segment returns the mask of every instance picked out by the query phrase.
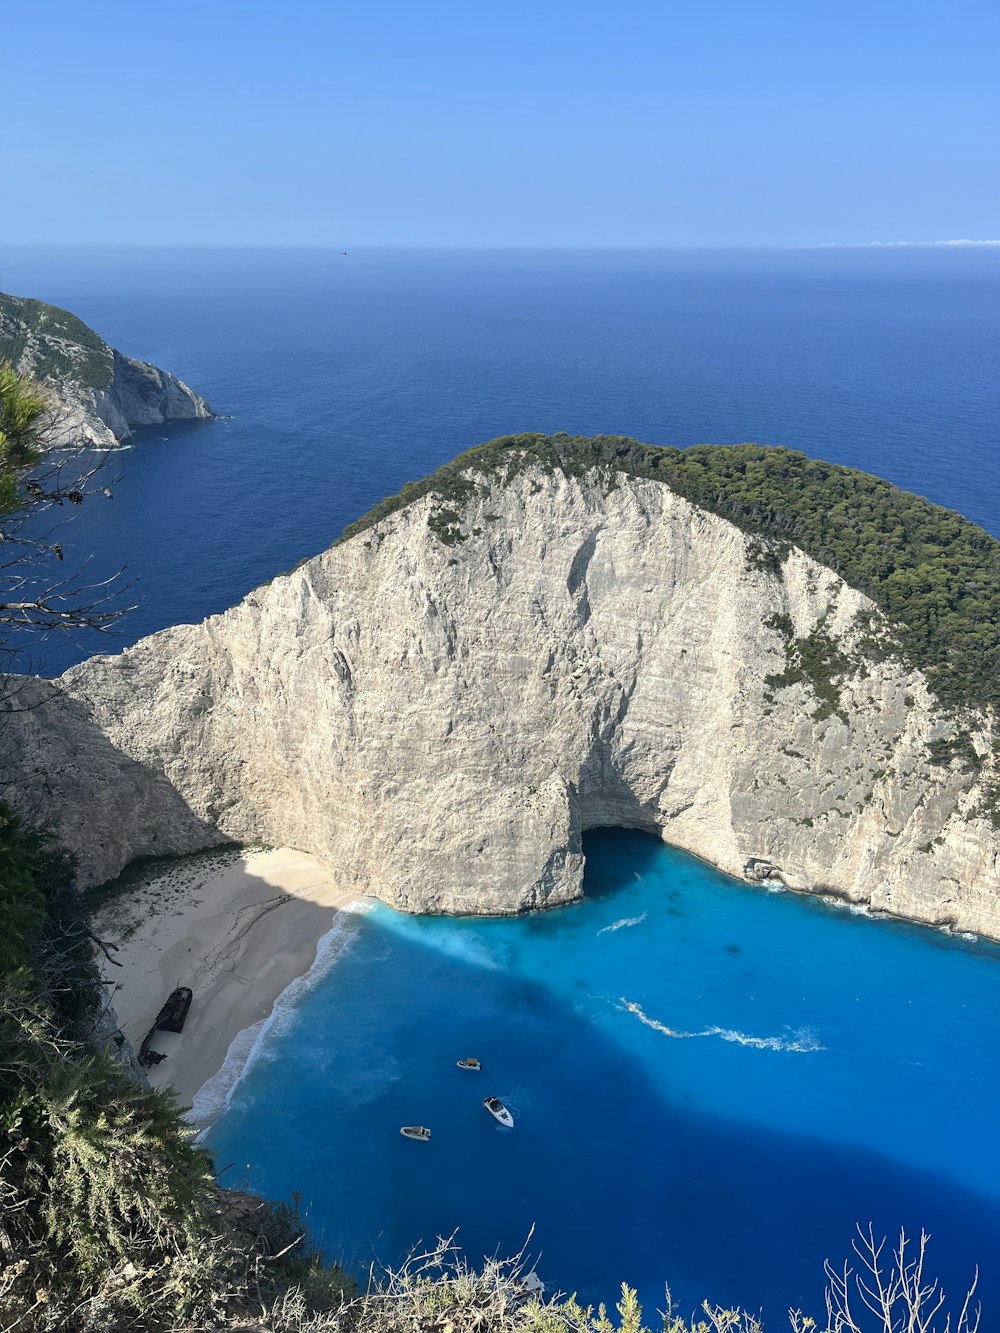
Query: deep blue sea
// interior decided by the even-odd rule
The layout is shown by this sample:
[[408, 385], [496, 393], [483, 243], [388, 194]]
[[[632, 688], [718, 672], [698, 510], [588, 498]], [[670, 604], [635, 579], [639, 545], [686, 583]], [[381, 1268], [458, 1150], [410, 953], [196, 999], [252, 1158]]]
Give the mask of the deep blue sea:
[[[123, 351], [177, 372], [229, 419], [150, 432], [137, 448], [114, 456], [115, 501], [87, 504], [76, 516], [66, 562], [88, 556], [95, 581], [126, 564], [142, 599], [118, 642], [223, 609], [256, 585], [324, 548], [368, 507], [472, 445], [503, 433], [531, 430], [629, 434], [653, 444], [772, 442], [877, 473], [1000, 532], [1000, 251], [568, 252], [302, 251], [33, 251], [0, 246], [0, 288], [67, 306]], [[53, 673], [108, 644], [57, 642], [38, 666]]]
[[[350, 926], [341, 919], [297, 1008], [283, 1009], [210, 1140], [229, 1182], [300, 1197], [318, 1235], [358, 1265], [455, 1229], [471, 1256], [531, 1244], [549, 1284], [605, 1300], [627, 1279], [655, 1306], [667, 1279], [686, 1305], [703, 1298], [765, 1306], [775, 1329], [787, 1303], [820, 1309], [823, 1258], [846, 1255], [855, 1222], [933, 1231], [933, 1268], [957, 1289], [979, 1262], [991, 1327], [1000, 1326], [1000, 1056], [999, 951], [741, 885], [634, 832], [589, 834], [585, 903], [513, 922], [402, 918], [381, 907]], [[226, 419], [153, 431], [109, 459], [116, 499], [88, 502], [73, 518], [66, 556], [101, 580], [123, 564], [143, 601], [114, 640], [53, 641], [39, 665], [51, 672], [176, 621], [199, 619], [324, 546], [372, 503], [480, 440], [517, 430], [627, 433], [661, 445], [759, 440], [873, 471], [1000, 531], [1000, 254], [956, 250], [624, 253], [0, 251], [0, 286], [68, 306], [123, 350], [178, 372]], [[518, 1118], [513, 1133], [495, 1127], [479, 1104], [487, 1091], [504, 1097]], [[432, 1125], [431, 1144], [406, 1143], [396, 1130], [412, 1120]], [[458, 1072], [453, 1060], [471, 1052], [486, 1062], [482, 1076]]]

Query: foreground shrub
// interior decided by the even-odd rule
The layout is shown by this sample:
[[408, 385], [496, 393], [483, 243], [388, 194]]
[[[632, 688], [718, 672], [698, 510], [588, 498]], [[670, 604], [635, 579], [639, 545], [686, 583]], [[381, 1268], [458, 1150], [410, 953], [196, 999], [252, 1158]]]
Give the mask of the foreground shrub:
[[0, 902], [5, 930], [0, 948], [0, 1333], [88, 1333], [228, 1326], [264, 1309], [294, 1285], [317, 1311], [341, 1303], [347, 1281], [307, 1248], [295, 1211], [218, 1189], [209, 1155], [199, 1147], [172, 1093], [156, 1092], [135, 1080], [115, 1058], [94, 1048], [92, 1037], [107, 1005], [93, 958], [93, 938], [74, 883], [72, 862], [47, 839], [0, 803]]
[[[614, 1316], [602, 1304], [596, 1309], [581, 1305], [575, 1297], [534, 1298], [527, 1292], [525, 1252], [506, 1260], [490, 1259], [479, 1268], [472, 1268], [449, 1241], [441, 1241], [434, 1250], [412, 1256], [403, 1266], [372, 1276], [368, 1289], [325, 1313], [312, 1312], [303, 1294], [293, 1289], [282, 1296], [261, 1319], [268, 1333], [651, 1333], [635, 1291], [623, 1283]], [[893, 1252], [869, 1230], [859, 1230], [853, 1262], [836, 1271], [829, 1263], [825, 1318], [821, 1320], [791, 1310], [787, 1319], [792, 1333], [978, 1333], [980, 1317], [972, 1302], [975, 1286], [951, 1312], [938, 1283], [925, 1275], [926, 1235], [913, 1247], [903, 1234]], [[760, 1316], [746, 1311], [704, 1303], [699, 1311], [686, 1317], [676, 1307], [667, 1288], [664, 1306], [653, 1326], [663, 1333], [766, 1333]]]

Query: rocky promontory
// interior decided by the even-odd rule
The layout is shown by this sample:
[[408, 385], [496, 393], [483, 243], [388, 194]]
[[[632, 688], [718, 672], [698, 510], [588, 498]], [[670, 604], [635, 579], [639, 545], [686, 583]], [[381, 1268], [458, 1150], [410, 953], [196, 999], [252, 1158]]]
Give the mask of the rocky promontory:
[[[830, 893], [895, 915], [1000, 937], [1000, 838], [994, 806], [997, 768], [990, 703], [944, 701], [946, 660], [914, 661], [903, 633], [869, 596], [791, 541], [775, 542], [679, 493], [679, 487], [566, 438], [554, 455], [514, 439], [458, 459], [441, 482], [420, 483], [378, 509], [334, 547], [199, 625], [177, 626], [68, 672], [48, 703], [41, 682], [30, 686], [0, 730], [10, 799], [54, 824], [90, 884], [109, 878], [137, 855], [194, 850], [226, 838], [292, 845], [325, 859], [344, 887], [416, 912], [509, 913], [571, 901], [582, 893], [582, 832], [608, 824], [646, 829], [738, 876], [756, 859], [778, 870], [792, 888]], [[747, 466], [781, 467], [788, 487], [807, 475], [803, 456], [745, 447]]]
[[111, 449], [129, 437], [133, 427], [163, 424], [168, 421], [212, 418], [212, 411], [203, 399], [175, 376], [154, 366], [129, 357], [109, 346], [99, 335], [71, 313], [40, 301], [0, 293], [0, 362], [10, 362], [18, 372], [43, 384], [51, 407], [45, 438], [47, 448], [86, 446]]

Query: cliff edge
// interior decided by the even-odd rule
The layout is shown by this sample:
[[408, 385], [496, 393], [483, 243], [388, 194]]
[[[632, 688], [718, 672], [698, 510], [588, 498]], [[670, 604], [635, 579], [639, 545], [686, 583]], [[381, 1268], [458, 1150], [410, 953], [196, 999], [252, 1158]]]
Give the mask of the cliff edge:
[[573, 466], [552, 463], [511, 440], [487, 468], [474, 452], [451, 467], [449, 487], [421, 485], [377, 510], [333, 548], [201, 624], [168, 629], [115, 656], [95, 658], [61, 678], [59, 696], [7, 717], [1, 730], [11, 800], [54, 823], [90, 883], [106, 879], [139, 854], [191, 850], [225, 838], [293, 845], [327, 860], [345, 887], [411, 911], [504, 914], [571, 901], [582, 893], [582, 831], [607, 824], [646, 829], [738, 876], [757, 857], [778, 867], [791, 887], [832, 893], [899, 916], [1000, 937], [1000, 836], [990, 805], [998, 774], [991, 708], [940, 703], [923, 670], [898, 649], [897, 631], [872, 599], [791, 542], [778, 546], [697, 505], [664, 482], [599, 462], [581, 445]]
[[0, 361], [9, 361], [18, 372], [43, 383], [49, 397], [52, 420], [45, 439], [48, 448], [87, 446], [110, 449], [129, 437], [132, 427], [160, 424], [170, 420], [207, 419], [214, 415], [206, 402], [175, 376], [154, 366], [133, 359], [110, 347], [100, 336], [71, 313], [40, 301], [0, 293]]

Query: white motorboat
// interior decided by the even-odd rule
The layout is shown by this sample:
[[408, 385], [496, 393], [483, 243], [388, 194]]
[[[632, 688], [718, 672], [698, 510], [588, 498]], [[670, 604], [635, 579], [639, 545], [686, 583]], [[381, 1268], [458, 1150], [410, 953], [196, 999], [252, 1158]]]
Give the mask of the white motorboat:
[[480, 1071], [482, 1070], [482, 1063], [476, 1057], [468, 1057], [457, 1061], [457, 1066], [461, 1069]]
[[488, 1111], [501, 1125], [512, 1128], [514, 1124], [513, 1116], [499, 1098], [489, 1097], [483, 1100], [483, 1105]]
[[410, 1139], [421, 1141], [429, 1141], [431, 1137], [431, 1129], [421, 1126], [403, 1126], [400, 1130], [401, 1135]]

